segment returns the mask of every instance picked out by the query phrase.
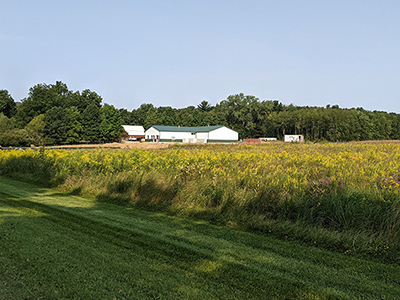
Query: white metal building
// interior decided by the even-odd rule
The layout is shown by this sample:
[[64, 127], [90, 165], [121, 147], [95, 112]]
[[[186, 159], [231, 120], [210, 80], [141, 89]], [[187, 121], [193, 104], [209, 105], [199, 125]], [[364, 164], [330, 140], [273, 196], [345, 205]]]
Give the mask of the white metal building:
[[143, 126], [126, 125], [122, 125], [124, 129], [128, 134], [128, 139], [131, 140], [135, 140], [139, 138], [144, 138], [145, 136], [145, 131], [143, 127]]
[[304, 138], [303, 135], [285, 135], [284, 138], [284, 142], [302, 142], [300, 143], [304, 142]]
[[166, 126], [152, 125], [145, 133], [145, 139], [150, 140], [164, 142], [174, 141], [177, 142], [238, 142], [238, 133], [235, 131], [224, 126], [211, 126], [195, 127], [173, 126]]

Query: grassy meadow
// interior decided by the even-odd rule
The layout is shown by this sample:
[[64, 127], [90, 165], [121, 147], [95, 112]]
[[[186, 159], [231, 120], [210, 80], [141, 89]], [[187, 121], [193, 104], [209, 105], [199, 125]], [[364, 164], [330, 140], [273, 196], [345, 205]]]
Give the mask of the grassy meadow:
[[236, 228], [255, 231], [289, 240], [294, 240], [353, 256], [374, 258], [385, 262], [400, 263], [400, 144], [394, 143], [361, 144], [357, 143], [335, 144], [294, 144], [272, 143], [260, 145], [184, 145], [158, 150], [136, 149], [132, 150], [118, 149], [74, 150], [4, 151], [0, 153], [0, 175], [44, 185], [56, 186], [60, 191], [88, 197], [101, 201], [127, 206], [144, 207], [148, 210], [165, 212]]
[[246, 232], [190, 219], [118, 205], [61, 192], [57, 189], [40, 187], [0, 176], [0, 299], [200, 299], [397, 299], [400, 292], [400, 266], [351, 256], [263, 234]]

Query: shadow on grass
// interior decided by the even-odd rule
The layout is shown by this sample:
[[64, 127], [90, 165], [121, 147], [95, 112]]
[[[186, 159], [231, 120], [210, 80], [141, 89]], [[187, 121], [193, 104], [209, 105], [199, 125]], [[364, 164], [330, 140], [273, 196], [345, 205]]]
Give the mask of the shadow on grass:
[[[4, 293], [9, 293], [14, 279], [29, 290], [27, 298], [37, 297], [57, 298], [61, 295], [67, 298], [99, 298], [152, 299], [159, 297], [170, 299], [339, 299], [353, 298], [374, 299], [385, 297], [389, 299], [399, 293], [400, 271], [399, 266], [390, 266], [352, 258], [322, 250], [272, 238], [209, 225], [205, 222], [200, 222], [103, 203], [61, 193], [48, 189], [37, 189], [8, 179], [2, 187], [9, 186], [9, 193], [0, 194], [0, 211], [13, 214], [1, 214], [1, 228], [0, 258], [7, 271], [4, 276], [7, 288]], [[25, 190], [25, 196], [20, 196]]]
[[[15, 298], [45, 297], [56, 298], [61, 295], [65, 296], [89, 298], [97, 297], [102, 298], [106, 295], [113, 297], [118, 289], [125, 292], [121, 295], [130, 299], [154, 298], [161, 295], [171, 299], [245, 299], [273, 299], [277, 297], [293, 299], [300, 295], [301, 291], [309, 291], [308, 287], [293, 278], [287, 278], [282, 274], [270, 274], [221, 258], [216, 258], [212, 250], [201, 245], [202, 240], [194, 244], [161, 234], [164, 228], [168, 228], [171, 224], [155, 223], [146, 219], [141, 219], [145, 224], [133, 224], [136, 229], [120, 227], [103, 221], [90, 218], [90, 212], [83, 212], [76, 214], [73, 208], [68, 211], [61, 207], [1, 195], [0, 206], [20, 215], [18, 216], [2, 216], [1, 229], [3, 233], [0, 249], [2, 266], [8, 271], [3, 274], [3, 288], [0, 292], [0, 296]], [[64, 199], [58, 193], [49, 196]], [[86, 209], [99, 211], [99, 207]], [[30, 231], [25, 227], [30, 225]], [[135, 263], [130, 262], [135, 257]], [[33, 236], [31, 230], [36, 231]]]
[[111, 203], [121, 205], [130, 205], [134, 203], [136, 206], [154, 209], [165, 209], [171, 205], [172, 201], [176, 196], [180, 187], [177, 182], [171, 183], [160, 180], [156, 180], [152, 178], [148, 178], [144, 179], [143, 176], [130, 176], [117, 177], [110, 180], [106, 187], [104, 192], [99, 193], [97, 196], [98, 201]]
[[[388, 235], [384, 235], [386, 228], [391, 228], [391, 223], [386, 226], [382, 216], [386, 213], [376, 213], [379, 206], [368, 206], [370, 202], [360, 200], [361, 195], [355, 195], [339, 194], [334, 197], [318, 198], [306, 198], [279, 202], [279, 191], [268, 189], [263, 189], [242, 206], [236, 204], [240, 202], [235, 200], [235, 192], [232, 188], [221, 185], [214, 186], [206, 181], [201, 184], [192, 186], [190, 182], [175, 181], [161, 174], [143, 173], [120, 173], [112, 177], [101, 178], [85, 191], [85, 183], [90, 181], [81, 181], [78, 177], [76, 186], [70, 191], [71, 195], [83, 195], [89, 191], [94, 193], [98, 202], [116, 204], [121, 206], [143, 208], [149, 211], [161, 211], [175, 215], [185, 215], [197, 220], [205, 220], [213, 224], [224, 225], [232, 223], [246, 230], [267, 233], [272, 231], [275, 236], [284, 239], [290, 239], [299, 241], [340, 253], [346, 252], [358, 257], [368, 257], [385, 262], [400, 263], [399, 247], [395, 243], [395, 238], [390, 239]], [[360, 202], [364, 203], [367, 207], [355, 204]], [[399, 233], [393, 228], [393, 236]]]

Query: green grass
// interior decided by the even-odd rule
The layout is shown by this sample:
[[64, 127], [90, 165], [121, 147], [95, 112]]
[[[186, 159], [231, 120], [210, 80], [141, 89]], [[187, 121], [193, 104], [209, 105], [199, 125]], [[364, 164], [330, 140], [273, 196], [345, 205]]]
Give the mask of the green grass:
[[398, 299], [400, 294], [400, 266], [387, 264], [361, 259], [263, 235], [238, 231], [230, 228], [213, 226], [207, 223], [124, 207], [63, 193], [53, 189], [43, 188], [9, 179], [0, 176], [0, 299]]
[[178, 216], [183, 216], [244, 230], [262, 232], [283, 239], [294, 240], [340, 253], [347, 251], [348, 255], [373, 259], [386, 263], [400, 264], [400, 188], [392, 186], [400, 168], [399, 148], [383, 143], [378, 146], [334, 145], [296, 145], [290, 144], [249, 146], [245, 145], [208, 145], [187, 149], [142, 150], [101, 149], [97, 150], [79, 150], [1, 151], [0, 156], [0, 175], [48, 187], [56, 187], [61, 191], [85, 197], [95, 197], [98, 201], [162, 212]]

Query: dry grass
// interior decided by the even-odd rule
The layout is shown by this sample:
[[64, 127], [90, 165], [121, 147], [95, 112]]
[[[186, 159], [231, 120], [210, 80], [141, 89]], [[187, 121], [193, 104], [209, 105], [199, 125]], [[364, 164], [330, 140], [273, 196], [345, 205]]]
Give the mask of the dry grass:
[[171, 142], [167, 143], [159, 143], [147, 142], [143, 143], [139, 142], [134, 142], [124, 141], [120, 143], [114, 142], [115, 143], [95, 144], [85, 144], [71, 145], [67, 145], [49, 146], [44, 148], [49, 149], [84, 149], [105, 148], [109, 148], [132, 149], [162, 149], [167, 148], [176, 144]]

